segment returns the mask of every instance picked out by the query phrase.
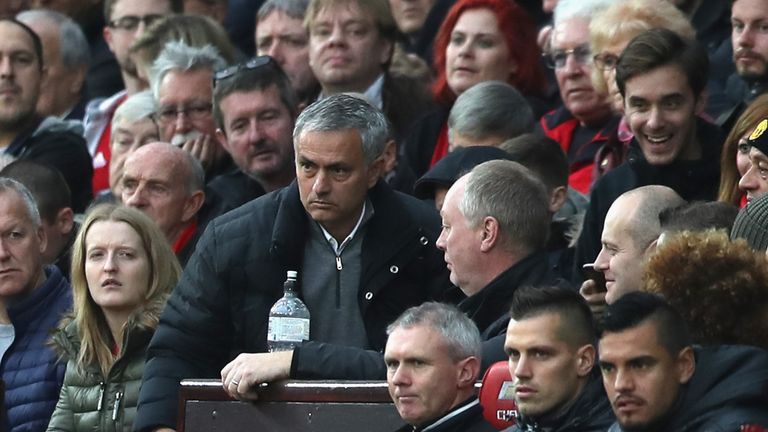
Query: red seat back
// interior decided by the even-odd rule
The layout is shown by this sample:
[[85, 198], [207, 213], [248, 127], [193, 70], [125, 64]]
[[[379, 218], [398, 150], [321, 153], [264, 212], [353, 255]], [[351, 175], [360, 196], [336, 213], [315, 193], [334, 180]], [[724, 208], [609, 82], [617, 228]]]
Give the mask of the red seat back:
[[480, 403], [483, 407], [483, 412], [485, 419], [497, 429], [502, 430], [515, 424], [515, 417], [517, 413], [514, 397], [513, 381], [509, 371], [508, 362], [502, 361], [493, 364], [486, 372], [483, 378], [479, 396]]

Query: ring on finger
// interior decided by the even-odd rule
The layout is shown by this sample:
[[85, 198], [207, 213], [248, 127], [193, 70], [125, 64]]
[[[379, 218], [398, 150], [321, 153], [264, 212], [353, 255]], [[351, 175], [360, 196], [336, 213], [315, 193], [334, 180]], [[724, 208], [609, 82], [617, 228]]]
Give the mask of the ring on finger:
[[233, 385], [237, 386], [239, 385], [239, 381], [234, 379], [230, 381], [230, 384]]

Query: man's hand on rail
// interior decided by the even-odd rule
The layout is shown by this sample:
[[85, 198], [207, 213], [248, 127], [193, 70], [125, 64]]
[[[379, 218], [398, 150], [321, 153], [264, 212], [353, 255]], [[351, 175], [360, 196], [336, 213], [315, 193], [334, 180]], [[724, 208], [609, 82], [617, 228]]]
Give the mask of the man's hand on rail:
[[280, 351], [282, 352], [249, 354], [245, 353], [239, 355], [222, 369], [221, 374], [223, 388], [232, 397], [239, 400], [255, 400], [259, 398], [257, 392], [259, 384], [272, 382], [289, 378], [291, 364], [294, 351]]

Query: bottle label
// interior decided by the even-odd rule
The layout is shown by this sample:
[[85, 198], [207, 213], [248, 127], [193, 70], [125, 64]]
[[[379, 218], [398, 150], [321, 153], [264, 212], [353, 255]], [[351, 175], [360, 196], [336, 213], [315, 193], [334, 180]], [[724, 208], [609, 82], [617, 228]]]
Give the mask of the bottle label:
[[269, 317], [267, 340], [271, 342], [299, 342], [309, 339], [310, 320], [305, 318], [275, 317]]

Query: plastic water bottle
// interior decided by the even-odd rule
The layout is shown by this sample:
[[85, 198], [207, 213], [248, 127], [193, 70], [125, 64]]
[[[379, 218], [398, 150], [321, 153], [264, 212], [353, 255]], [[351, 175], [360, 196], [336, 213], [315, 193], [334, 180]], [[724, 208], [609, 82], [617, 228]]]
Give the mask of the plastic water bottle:
[[284, 295], [270, 309], [268, 326], [267, 343], [270, 352], [291, 350], [303, 340], [309, 340], [310, 322], [310, 313], [306, 306], [296, 295], [297, 271], [288, 271], [286, 280], [284, 284]]

